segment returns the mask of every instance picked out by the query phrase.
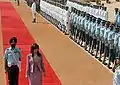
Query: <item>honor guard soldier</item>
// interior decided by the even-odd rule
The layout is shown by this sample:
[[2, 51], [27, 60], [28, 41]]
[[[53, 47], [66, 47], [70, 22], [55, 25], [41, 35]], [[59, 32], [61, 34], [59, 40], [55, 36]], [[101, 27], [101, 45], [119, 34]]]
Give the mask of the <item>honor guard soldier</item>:
[[88, 42], [89, 37], [88, 30], [89, 18], [90, 15], [88, 14], [87, 13], [85, 23], [84, 23], [85, 35], [85, 48], [84, 46], [85, 50], [87, 50]]
[[106, 23], [106, 28], [104, 32], [104, 39], [105, 43], [104, 41], [105, 44], [104, 55], [102, 63], [104, 64], [108, 64], [104, 61], [106, 61], [106, 57], [109, 57], [109, 48], [108, 39], [108, 35], [110, 31], [109, 25], [110, 27], [110, 22], [108, 20]]
[[119, 28], [116, 28], [115, 31], [114, 43], [115, 49], [115, 55], [116, 53], [114, 65], [112, 71], [113, 69], [113, 73], [115, 71], [116, 63], [119, 58], [120, 54], [119, 41], [120, 33], [119, 32]]
[[82, 40], [80, 44], [82, 47], [85, 41], [85, 30], [84, 25], [86, 18], [86, 12], [83, 12], [83, 16], [81, 20], [81, 27], [82, 31], [81, 29], [82, 33], [82, 36], [81, 34]]
[[108, 53], [110, 53], [109, 56], [108, 68], [110, 68], [111, 62], [114, 63], [115, 57], [115, 53], [114, 40], [114, 34], [115, 36], [114, 27], [112, 23], [110, 26], [110, 33], [109, 31], [108, 37], [109, 49], [110, 52]]
[[83, 11], [80, 11], [79, 15], [80, 13], [79, 17], [79, 21], [78, 26], [79, 30], [78, 41], [79, 46], [82, 38], [82, 29], [81, 22], [83, 14]]
[[95, 54], [93, 54], [96, 48], [97, 40], [95, 36], [96, 27], [97, 23], [96, 24], [96, 19], [93, 15], [92, 21], [93, 25], [92, 23], [91, 32], [92, 40], [92, 44], [90, 48], [91, 48], [90, 54], [91, 53], [93, 55]]
[[104, 37], [105, 25], [106, 22], [103, 20], [101, 23], [102, 27], [101, 25], [100, 32], [100, 44], [101, 42], [100, 47], [100, 55], [99, 60], [101, 61], [102, 54], [104, 53], [104, 46], [105, 48], [104, 44], [105, 46], [104, 41]]
[[97, 20], [96, 30], [95, 31], [95, 35], [97, 40], [96, 49], [96, 53], [95, 57], [97, 58], [100, 46], [100, 25], [101, 19], [99, 17]]

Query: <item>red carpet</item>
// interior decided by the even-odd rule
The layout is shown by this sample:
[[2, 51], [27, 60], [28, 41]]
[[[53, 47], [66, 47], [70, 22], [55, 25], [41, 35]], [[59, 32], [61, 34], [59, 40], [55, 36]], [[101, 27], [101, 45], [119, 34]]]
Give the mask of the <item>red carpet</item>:
[[[21, 71], [19, 78], [20, 76], [19, 81], [19, 85], [28, 85], [28, 81], [25, 77], [26, 67], [26, 57], [27, 55], [30, 51], [30, 45], [34, 42], [35, 42], [34, 40], [27, 29], [22, 21], [14, 8], [11, 3], [7, 2], [1, 2], [0, 5], [1, 10], [2, 8], [1, 15], [2, 30], [3, 40], [3, 45], [4, 49], [8, 47], [9, 47], [9, 39], [14, 36], [16, 36], [18, 39], [18, 45], [17, 45], [20, 49], [21, 47], [22, 53], [22, 73]], [[43, 85], [61, 85], [60, 81], [56, 75], [52, 68], [47, 61], [44, 55], [43, 54], [44, 64], [45, 62], [46, 73], [46, 77], [43, 77]]]

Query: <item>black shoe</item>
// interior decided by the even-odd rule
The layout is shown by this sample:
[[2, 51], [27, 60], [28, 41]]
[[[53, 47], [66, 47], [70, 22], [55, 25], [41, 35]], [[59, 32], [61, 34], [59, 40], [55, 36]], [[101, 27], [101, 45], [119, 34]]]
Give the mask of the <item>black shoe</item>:
[[87, 46], [85, 44], [84, 48], [87, 52]]
[[96, 58], [98, 59], [98, 56], [96, 54], [95, 57]]
[[93, 50], [91, 50], [90, 54], [93, 54]]
[[111, 69], [113, 68], [109, 66], [111, 65], [106, 66], [110, 69]]
[[76, 44], [77, 42], [77, 40], [75, 39]]
[[80, 46], [83, 47], [83, 43], [81, 43]]
[[73, 39], [73, 37], [71, 36], [68, 37], [71, 39]]
[[32, 21], [32, 23], [35, 23], [35, 21]]
[[102, 62], [101, 58], [97, 59], [101, 62]]
[[20, 5], [19, 1], [17, 5], [20, 6]]
[[79, 44], [81, 43], [77, 42], [78, 45], [81, 45]]
[[107, 65], [107, 63], [105, 61], [101, 62], [105, 65]]
[[65, 35], [69, 35], [69, 34], [65, 32]]
[[35, 23], [36, 21], [36, 19], [33, 19], [32, 23]]

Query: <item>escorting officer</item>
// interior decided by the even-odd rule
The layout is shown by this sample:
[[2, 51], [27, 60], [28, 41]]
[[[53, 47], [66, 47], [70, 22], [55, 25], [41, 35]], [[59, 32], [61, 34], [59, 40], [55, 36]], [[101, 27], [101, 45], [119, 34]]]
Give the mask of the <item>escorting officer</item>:
[[5, 71], [9, 73], [8, 74], [9, 85], [18, 85], [19, 71], [21, 70], [20, 66], [21, 66], [20, 60], [21, 62], [21, 54], [20, 49], [16, 47], [17, 42], [17, 38], [16, 37], [12, 37], [9, 42], [10, 43], [10, 47], [5, 50], [4, 58], [5, 60]]

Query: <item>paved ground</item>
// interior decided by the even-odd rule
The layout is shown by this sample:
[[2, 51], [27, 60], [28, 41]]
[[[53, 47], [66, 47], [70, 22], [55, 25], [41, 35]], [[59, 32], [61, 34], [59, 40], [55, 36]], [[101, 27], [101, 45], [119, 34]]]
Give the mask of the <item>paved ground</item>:
[[[37, 22], [36, 24], [32, 24], [31, 21], [31, 12], [29, 8], [29, 7], [26, 6], [24, 2], [21, 2], [21, 3], [20, 7], [17, 7], [13, 2], [13, 5], [21, 17], [23, 21], [28, 29], [32, 36], [40, 46], [43, 50], [44, 53], [46, 57], [49, 62], [60, 79], [63, 85], [112, 85], [112, 76], [113, 74], [104, 67], [93, 58], [89, 55], [83, 50], [73, 43], [69, 38], [58, 31], [54, 26], [47, 22], [41, 16], [37, 15]], [[5, 82], [4, 78], [0, 77], [0, 85], [4, 85], [6, 84], [1, 84]], [[5, 76], [3, 73], [3, 68], [1, 68], [0, 75], [3, 74], [1, 75]], [[2, 50], [2, 42], [0, 42], [0, 50]], [[1, 34], [1, 28], [0, 31], [0, 41], [2, 41]], [[4, 63], [0, 64], [2, 66], [3, 64]], [[2, 57], [2, 54], [1, 55]], [[2, 58], [1, 59], [2, 61]]]

